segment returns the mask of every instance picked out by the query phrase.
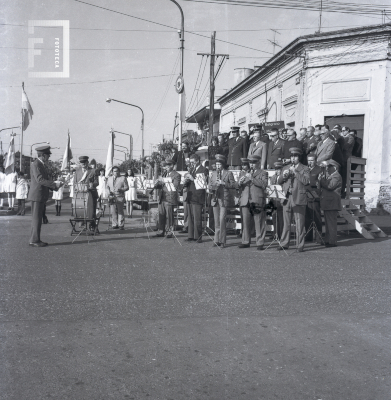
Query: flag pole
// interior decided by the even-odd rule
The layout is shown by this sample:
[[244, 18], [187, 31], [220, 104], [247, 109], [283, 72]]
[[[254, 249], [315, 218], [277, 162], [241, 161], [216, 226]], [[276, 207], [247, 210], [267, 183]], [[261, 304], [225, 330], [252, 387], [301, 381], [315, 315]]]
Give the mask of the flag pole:
[[[22, 160], [22, 156], [23, 140], [23, 131], [24, 133], [23, 124], [23, 109], [22, 107], [21, 114], [22, 123], [21, 126], [21, 133], [20, 150], [20, 171], [23, 172]], [[24, 92], [24, 82], [22, 82], [22, 89]]]

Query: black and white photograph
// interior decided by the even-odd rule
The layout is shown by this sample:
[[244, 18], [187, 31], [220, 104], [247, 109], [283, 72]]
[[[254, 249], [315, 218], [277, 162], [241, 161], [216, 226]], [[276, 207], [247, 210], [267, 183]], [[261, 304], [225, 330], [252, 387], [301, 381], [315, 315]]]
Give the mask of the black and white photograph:
[[0, 400], [263, 400], [391, 400], [391, 4], [384, 0], [41, 0], [0, 0]]

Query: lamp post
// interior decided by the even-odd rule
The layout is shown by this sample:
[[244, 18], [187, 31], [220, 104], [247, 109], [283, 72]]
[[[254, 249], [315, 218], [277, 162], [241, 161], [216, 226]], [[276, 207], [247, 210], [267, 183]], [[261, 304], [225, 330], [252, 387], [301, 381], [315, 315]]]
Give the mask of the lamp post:
[[[183, 79], [184, 69], [184, 14], [182, 9], [180, 5], [174, 0], [169, 0], [172, 2], [179, 8], [181, 15], [181, 21], [180, 40], [181, 44], [180, 49], [181, 53], [180, 74]], [[181, 148], [182, 140], [182, 122], [183, 121], [179, 120], [179, 137], [178, 150], [182, 149]], [[180, 111], [181, 103], [179, 106], [179, 115], [181, 115]]]
[[120, 132], [121, 131], [112, 130], [112, 132], [122, 134], [129, 136], [129, 145], [130, 143], [129, 152], [129, 159], [133, 158], [132, 157], [132, 153], [131, 155], [132, 151], [133, 137], [131, 134]]
[[127, 147], [115, 144], [113, 145], [116, 146], [124, 148], [128, 151], [128, 155], [129, 153], [129, 151]]
[[39, 143], [35, 143], [30, 146], [30, 156], [32, 159], [32, 150], [33, 146], [37, 145], [38, 144], [45, 144], [43, 143], [48, 144], [50, 144], [50, 142], [37, 142]]
[[[136, 105], [125, 102], [110, 98], [108, 98], [107, 97], [106, 102], [111, 103], [109, 102], [113, 101], [127, 105], [138, 108], [141, 111], [142, 115], [141, 127], [142, 137], [142, 158], [144, 158], [144, 112], [142, 108]], [[143, 173], [143, 167], [141, 167], [141, 173]]]
[[13, 129], [20, 128], [20, 126], [14, 126], [16, 127], [12, 127], [0, 129], [0, 133], [1, 132], [5, 130]]

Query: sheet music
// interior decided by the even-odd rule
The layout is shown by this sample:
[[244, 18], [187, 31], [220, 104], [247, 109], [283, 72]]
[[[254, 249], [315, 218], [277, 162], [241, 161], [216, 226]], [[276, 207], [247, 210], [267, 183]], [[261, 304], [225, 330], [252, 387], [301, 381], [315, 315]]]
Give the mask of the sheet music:
[[200, 173], [198, 174], [196, 174], [196, 176], [194, 180], [194, 185], [195, 183], [196, 190], [206, 189], [207, 187], [206, 178], [204, 174]]
[[236, 182], [237, 181], [239, 180], [239, 176], [241, 171], [239, 170], [231, 170], [230, 173], [231, 171]]
[[136, 185], [137, 189], [145, 189], [144, 183], [146, 179], [146, 177], [141, 175], [139, 176], [134, 177], [136, 178]]
[[154, 188], [154, 180], [151, 180], [145, 179], [144, 184], [144, 188], [146, 189], [150, 189]]
[[176, 191], [176, 189], [173, 183], [172, 184], [172, 179], [169, 177], [164, 177], [166, 178], [162, 178], [162, 180], [164, 183], [168, 191], [172, 192]]
[[283, 189], [281, 185], [269, 185], [266, 189], [267, 197], [281, 199], [286, 199], [286, 197], [283, 191]]

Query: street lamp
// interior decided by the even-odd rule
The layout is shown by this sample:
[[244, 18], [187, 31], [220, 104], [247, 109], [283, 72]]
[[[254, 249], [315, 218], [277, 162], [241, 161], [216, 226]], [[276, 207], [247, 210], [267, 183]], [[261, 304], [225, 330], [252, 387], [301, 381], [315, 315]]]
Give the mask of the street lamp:
[[[142, 108], [136, 105], [128, 103], [114, 99], [110, 98], [108, 98], [107, 97], [106, 102], [111, 103], [109, 102], [113, 101], [124, 104], [134, 107], [138, 108], [141, 111], [142, 115], [141, 127], [142, 135], [142, 158], [144, 158], [144, 112]], [[141, 173], [143, 173], [143, 169], [142, 167]]]
[[[181, 45], [180, 47], [181, 53], [180, 74], [183, 80], [184, 68], [184, 14], [182, 9], [180, 5], [174, 0], [169, 0], [172, 2], [179, 8], [181, 15], [181, 29], [179, 34], [180, 36]], [[181, 147], [182, 139], [182, 122], [183, 121], [179, 120], [179, 138], [178, 149], [182, 148]], [[181, 115], [180, 109], [181, 107], [181, 103], [179, 106], [179, 114], [177, 115]]]
[[115, 151], [119, 151], [124, 153], [125, 157], [125, 162], [126, 160], [126, 155], [127, 153], [125, 151], [117, 149], [114, 148]]
[[35, 143], [30, 146], [30, 156], [32, 159], [32, 150], [33, 146], [37, 145], [38, 144], [42, 144], [47, 143], [45, 144], [50, 144], [50, 142], [37, 142], [39, 143]]
[[113, 145], [116, 146], [124, 148], [128, 151], [129, 154], [129, 151], [127, 147], [115, 144]]
[[112, 130], [112, 132], [122, 134], [129, 136], [130, 143], [128, 144], [130, 144], [129, 151], [129, 159], [133, 158], [132, 157], [132, 153], [131, 155], [132, 151], [133, 137], [131, 134], [120, 132], [121, 131]]
[[17, 127], [12, 127], [0, 129], [0, 133], [1, 132], [5, 130], [13, 129], [20, 128], [20, 126], [15, 126]]

